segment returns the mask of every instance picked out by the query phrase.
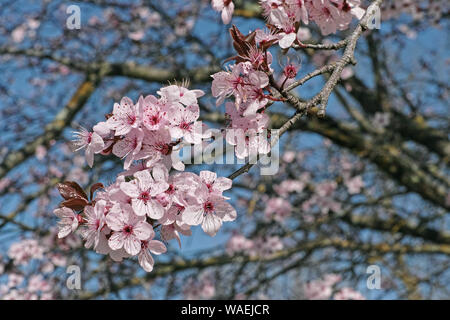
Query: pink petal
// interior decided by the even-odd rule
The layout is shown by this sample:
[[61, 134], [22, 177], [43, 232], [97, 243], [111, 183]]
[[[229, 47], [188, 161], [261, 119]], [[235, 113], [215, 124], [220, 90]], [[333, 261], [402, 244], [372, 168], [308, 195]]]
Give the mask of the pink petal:
[[141, 222], [134, 226], [133, 232], [138, 239], [141, 240], [145, 240], [149, 239], [153, 234], [154, 237], [154, 232], [152, 226], [146, 222]]
[[222, 224], [222, 220], [220, 218], [213, 214], [207, 214], [204, 219], [202, 224], [202, 228], [204, 232], [211, 236], [215, 236], [217, 232], [220, 228]]
[[141, 242], [137, 237], [130, 235], [125, 238], [123, 246], [126, 252], [131, 255], [133, 256], [136, 255], [140, 252], [141, 248]]
[[148, 250], [144, 250], [139, 254], [138, 259], [139, 263], [144, 270], [148, 272], [151, 272], [153, 269], [154, 261]]
[[166, 252], [167, 250], [166, 246], [160, 241], [156, 240], [150, 240], [148, 246], [149, 250], [154, 254], [158, 255]]
[[198, 225], [202, 223], [203, 221], [203, 210], [201, 205], [197, 205], [195, 206], [190, 206], [186, 208], [183, 212], [182, 217], [182, 221], [187, 224], [190, 225]]
[[114, 250], [118, 250], [122, 248], [124, 245], [124, 243], [125, 239], [123, 234], [121, 233], [123, 232], [116, 232], [112, 234], [108, 241], [108, 244], [110, 248]]
[[120, 185], [120, 189], [127, 195], [134, 198], [138, 197], [140, 193], [138, 188], [136, 184], [135, 183], [127, 182], [122, 182]]

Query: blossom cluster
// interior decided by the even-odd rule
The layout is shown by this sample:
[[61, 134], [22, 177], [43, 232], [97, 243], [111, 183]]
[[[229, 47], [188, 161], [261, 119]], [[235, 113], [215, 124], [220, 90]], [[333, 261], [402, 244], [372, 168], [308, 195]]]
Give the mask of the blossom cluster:
[[[268, 24], [282, 49], [289, 48], [296, 41], [302, 38], [301, 33], [304, 31], [300, 28], [300, 24], [308, 25], [310, 21], [314, 21], [319, 27], [323, 35], [328, 35], [337, 31], [347, 29], [353, 17], [361, 19], [364, 14], [365, 10], [360, 7], [360, 0], [259, 0], [263, 11], [263, 16], [268, 20]], [[215, 11], [221, 12], [223, 24], [229, 24], [235, 7], [231, 0], [212, 0], [212, 6]]]
[[190, 90], [180, 85], [171, 85], [158, 90], [159, 98], [149, 95], [145, 97], [141, 96], [136, 104], [128, 97], [123, 97], [119, 103], [115, 103], [112, 114], [107, 115], [108, 119], [95, 125], [92, 132], [82, 128], [76, 135], [75, 145], [77, 150], [86, 148], [86, 157], [88, 164], [92, 167], [95, 153], [107, 154], [111, 153], [124, 160], [124, 169], [129, 169], [134, 160], [145, 160], [148, 168], [161, 161], [168, 169], [172, 167], [177, 170], [184, 171], [184, 165], [176, 155], [184, 143], [191, 144], [197, 144], [202, 142], [203, 130], [201, 122], [197, 121], [199, 117], [199, 109], [197, 98], [205, 94], [200, 90]]
[[[270, 145], [268, 141], [268, 137], [262, 134], [267, 130], [270, 120], [268, 116], [262, 112], [256, 112], [264, 109], [268, 101], [267, 95], [262, 90], [269, 85], [268, 77], [264, 72], [253, 69], [250, 62], [241, 62], [241, 63], [231, 66], [229, 71], [221, 71], [213, 75], [212, 92], [213, 96], [218, 98], [217, 103], [218, 105], [222, 103], [226, 97], [233, 96], [235, 101], [226, 103], [226, 115], [229, 121], [228, 127], [231, 129], [226, 136], [226, 141], [231, 145], [236, 146], [235, 151], [237, 157], [243, 159], [249, 156], [252, 152], [256, 154], [267, 154], [270, 150]], [[245, 144], [240, 142], [245, 141]], [[231, 132], [235, 134], [228, 134]]]
[[229, 255], [240, 254], [247, 255], [251, 257], [261, 257], [263, 258], [268, 257], [274, 253], [283, 249], [284, 245], [281, 239], [277, 236], [271, 236], [257, 237], [253, 239], [246, 238], [245, 236], [239, 233], [234, 233], [228, 241], [226, 246], [226, 250]]
[[[271, 146], [268, 141], [270, 135], [267, 131], [271, 119], [264, 113], [269, 101], [278, 101], [272, 94], [269, 84], [269, 74], [273, 73], [271, 66], [273, 58], [268, 49], [275, 41], [263, 31], [259, 29], [245, 37], [234, 25], [230, 30], [234, 42], [234, 46], [238, 55], [228, 59], [236, 62], [225, 70], [212, 75], [213, 80], [211, 90], [213, 97], [217, 98], [216, 105], [221, 105], [228, 98], [232, 97], [234, 101], [227, 101], [225, 105], [228, 126], [234, 134], [227, 134], [226, 141], [231, 145], [237, 146], [235, 150], [236, 156], [241, 159], [255, 154], [268, 154]], [[238, 143], [244, 141], [246, 143]]]
[[[55, 278], [52, 274], [55, 269], [67, 266], [67, 259], [59, 252], [55, 252], [55, 244], [52, 232], [39, 240], [33, 239], [23, 239], [10, 245], [7, 257], [10, 259], [5, 262], [0, 254], [0, 274], [5, 275], [5, 277], [0, 285], [0, 300], [40, 300], [54, 299], [57, 295], [54, 289]], [[58, 246], [59, 249], [65, 250], [64, 246]]]
[[[95, 154], [112, 154], [124, 160], [124, 171], [119, 174], [115, 182], [106, 187], [99, 183], [91, 186], [90, 198], [76, 182], [67, 181], [59, 185], [59, 191], [65, 200], [53, 213], [60, 218], [58, 237], [63, 238], [79, 230], [85, 241], [85, 247], [94, 249], [97, 253], [108, 254], [115, 262], [135, 255], [144, 270], [151, 272], [155, 263], [151, 254], [159, 255], [167, 251], [164, 243], [154, 238], [158, 230], [162, 241], [176, 239], [181, 247], [180, 234], [191, 235], [190, 227], [200, 225], [207, 234], [214, 236], [221, 227], [223, 222], [232, 221], [236, 218], [236, 212], [222, 192], [231, 188], [232, 181], [209, 171], [201, 171], [199, 175], [189, 172], [183, 172], [185, 166], [175, 154], [185, 144], [200, 144], [203, 138], [203, 126], [199, 120], [199, 108], [197, 98], [204, 94], [199, 90], [188, 90], [185, 86], [171, 85], [160, 89], [158, 98], [152, 95], [140, 97], [137, 103], [126, 97], [114, 105], [112, 114], [107, 115], [107, 120], [96, 124], [91, 131], [84, 129], [77, 133], [75, 143], [77, 150], [84, 148], [87, 162], [92, 167]], [[177, 170], [172, 174], [171, 168]]]
[[339, 290], [336, 289], [336, 285], [342, 280], [342, 276], [335, 274], [326, 274], [323, 279], [319, 279], [306, 283], [303, 287], [303, 292], [306, 299], [311, 300], [325, 300], [331, 298], [335, 300], [365, 300], [365, 297], [359, 292], [353, 289], [348, 287], [344, 287]]
[[365, 11], [360, 6], [360, 0], [287, 0], [283, 1], [279, 0], [260, 0], [263, 11], [263, 15], [267, 18], [268, 22], [276, 28], [279, 38], [279, 44], [281, 48], [288, 48], [296, 41], [300, 23], [308, 25], [310, 21], [314, 21], [319, 27], [323, 35], [334, 33], [338, 30], [346, 30], [355, 15], [359, 20], [363, 15]]

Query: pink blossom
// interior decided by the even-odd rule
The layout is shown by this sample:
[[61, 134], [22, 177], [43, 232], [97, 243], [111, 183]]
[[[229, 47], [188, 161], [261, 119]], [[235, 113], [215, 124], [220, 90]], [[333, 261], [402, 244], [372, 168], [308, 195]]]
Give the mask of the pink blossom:
[[197, 100], [205, 94], [202, 90], [190, 90], [183, 86], [175, 85], [169, 85], [171, 86], [164, 87], [158, 92], [162, 97], [166, 98], [168, 102], [172, 104], [176, 104], [180, 103], [186, 106], [197, 105]]
[[157, 131], [146, 131], [144, 139], [142, 145], [142, 149], [135, 159], [147, 159], [146, 167], [150, 167], [154, 166], [158, 162], [163, 164], [169, 169], [172, 167], [179, 171], [183, 171], [185, 167], [179, 158], [178, 153], [179, 149], [175, 149], [175, 145], [172, 141], [170, 133], [168, 129], [161, 129]]
[[44, 146], [40, 145], [36, 148], [35, 152], [36, 158], [39, 160], [43, 160], [46, 154], [47, 154], [47, 150]]
[[166, 246], [162, 242], [157, 240], [153, 240], [155, 234], [152, 228], [150, 234], [147, 239], [141, 241], [141, 249], [138, 255], [138, 261], [141, 266], [145, 271], [150, 272], [153, 270], [154, 261], [151, 253], [158, 255], [166, 252], [167, 250]]
[[240, 234], [236, 234], [238, 233], [232, 235], [232, 236], [228, 241], [226, 246], [226, 250], [229, 255], [231, 255], [237, 253], [248, 253], [250, 249], [252, 249], [253, 245], [253, 241]]
[[163, 177], [165, 175], [161, 172], [166, 168], [156, 167], [153, 170], [153, 175], [155, 179], [151, 175], [149, 170], [140, 171], [135, 173], [134, 176], [136, 179], [130, 182], [124, 182], [120, 184], [121, 190], [132, 199], [132, 207], [136, 215], [140, 216], [144, 216], [146, 215], [154, 219], [159, 219], [163, 217], [164, 213], [164, 209], [161, 204], [152, 198], [165, 191], [169, 186]]
[[53, 213], [59, 218], [62, 219], [58, 221], [58, 227], [59, 231], [58, 234], [58, 238], [63, 238], [74, 232], [77, 228], [79, 223], [79, 219], [78, 214], [76, 214], [73, 210], [66, 207], [62, 207], [62, 208], [55, 209]]
[[193, 104], [185, 107], [181, 105], [177, 105], [172, 108], [169, 112], [168, 118], [170, 119], [172, 125], [169, 129], [172, 139], [179, 139], [184, 138], [187, 143], [196, 144], [200, 143], [202, 138], [202, 126], [201, 122], [196, 121], [199, 117], [199, 108], [197, 104]]
[[233, 94], [239, 95], [239, 94], [243, 89], [244, 84], [244, 80], [240, 73], [240, 67], [235, 66], [229, 71], [221, 71], [210, 76], [213, 78], [211, 90], [213, 96], [217, 98], [216, 105], [219, 105], [223, 103], [225, 99]]
[[202, 181], [205, 185], [210, 193], [218, 195], [222, 195], [223, 191], [230, 189], [232, 186], [232, 180], [229, 179], [224, 177], [217, 177], [217, 174], [214, 172], [208, 171], [204, 170], [206, 171], [201, 171], [199, 175]]
[[359, 292], [351, 288], [346, 287], [344, 288], [343, 288], [335, 294], [333, 298], [336, 300], [365, 300], [365, 297]]
[[83, 236], [86, 240], [85, 247], [88, 248], [92, 247], [96, 248], [100, 240], [102, 230], [105, 224], [105, 214], [108, 210], [106, 207], [106, 201], [100, 200], [96, 202], [94, 207], [90, 206], [85, 206], [84, 211], [86, 218], [86, 226], [83, 232]]
[[230, 144], [236, 146], [235, 153], [238, 158], [242, 159], [250, 155], [255, 156], [258, 154], [267, 154], [270, 150], [270, 144], [266, 136], [263, 135], [265, 128], [267, 128], [270, 120], [266, 114], [257, 113], [252, 115], [243, 116], [243, 110], [237, 110], [234, 103], [230, 102], [226, 104], [226, 114], [231, 120], [230, 128], [226, 132], [226, 141]]
[[145, 97], [145, 99], [141, 99], [143, 107], [143, 122], [145, 126], [148, 130], [155, 131], [165, 127], [167, 120], [166, 118], [167, 112], [165, 105], [154, 96], [150, 95]]
[[276, 198], [272, 198], [267, 201], [266, 206], [264, 213], [265, 213], [265, 217], [269, 219], [273, 219], [277, 221], [282, 221], [286, 218], [291, 214], [292, 208], [291, 204], [286, 200], [282, 198], [278, 197]]
[[328, 299], [332, 296], [333, 292], [333, 287], [337, 282], [341, 281], [340, 275], [330, 274], [325, 276], [323, 280], [321, 279], [315, 280], [308, 283], [304, 285], [304, 293], [306, 298], [310, 300], [321, 300]]
[[44, 254], [45, 249], [40, 245], [37, 240], [33, 239], [26, 239], [16, 243], [13, 243], [10, 247], [8, 251], [8, 256], [13, 260], [15, 265], [22, 265], [27, 264], [30, 260], [35, 259], [42, 259]]
[[234, 208], [230, 204], [226, 202], [224, 197], [213, 194], [211, 194], [206, 186], [203, 185], [196, 189], [195, 195], [197, 199], [197, 203], [187, 207], [183, 213], [182, 218], [185, 223], [189, 225], [201, 225], [204, 232], [212, 236], [216, 234], [220, 228], [223, 222], [231, 221], [235, 220], [237, 214]]
[[2, 191], [10, 186], [12, 182], [11, 179], [7, 178], [3, 178], [1, 179], [0, 180], [0, 192], [2, 192]]
[[310, 16], [317, 24], [320, 28], [322, 34], [327, 35], [336, 32], [342, 22], [342, 16], [341, 16], [338, 8], [329, 0], [314, 0], [307, 2], [309, 4], [308, 9]]
[[114, 206], [106, 217], [107, 224], [113, 232], [108, 241], [109, 246], [114, 250], [118, 250], [123, 247], [127, 253], [133, 256], [139, 253], [141, 249], [141, 240], [146, 240], [151, 236], [152, 228], [145, 220], [145, 216], [137, 216], [129, 205], [122, 205], [116, 204]]
[[42, 276], [43, 275], [32, 275], [29, 279], [27, 288], [28, 292], [44, 292], [51, 291], [52, 288], [49, 282], [45, 280]]
[[355, 194], [360, 193], [361, 190], [364, 186], [364, 182], [361, 176], [356, 176], [349, 180], [346, 180], [345, 182], [345, 186], [346, 186], [349, 193], [350, 194]]
[[139, 41], [142, 40], [145, 34], [144, 30], [136, 30], [138, 31], [130, 32], [128, 35], [129, 38], [135, 41]]
[[188, 236], [192, 235], [192, 231], [190, 230], [190, 226], [181, 222], [177, 221], [170, 224], [165, 224], [161, 226], [161, 237], [164, 241], [168, 241], [172, 239], [176, 239], [178, 243], [180, 248], [181, 248], [181, 244], [180, 233], [186, 236]]
[[211, 3], [212, 6], [215, 11], [221, 12], [221, 17], [224, 24], [228, 24], [231, 22], [232, 16], [234, 9], [234, 3], [230, 0], [212, 0]]
[[121, 98], [120, 104], [116, 103], [114, 105], [113, 114], [106, 122], [110, 129], [115, 131], [115, 135], [125, 135], [133, 129], [135, 129], [139, 127], [142, 116], [142, 107], [139, 102], [136, 106], [131, 99], [127, 97]]
[[305, 183], [301, 181], [295, 180], [286, 180], [281, 183], [282, 184], [276, 185], [275, 184], [274, 189], [280, 196], [284, 197], [286, 197], [292, 192], [294, 192], [301, 193], [305, 186]]
[[101, 136], [95, 132], [90, 132], [84, 128], [81, 127], [79, 132], [75, 132], [74, 134], [76, 138], [73, 143], [77, 151], [81, 149], [86, 148], [85, 153], [86, 160], [89, 166], [92, 167], [94, 160], [94, 154], [99, 153], [104, 149], [105, 145], [103, 140]]
[[112, 150], [113, 154], [121, 158], [126, 158], [124, 165], [124, 169], [128, 169], [130, 166], [133, 160], [136, 160], [137, 154], [141, 151], [143, 138], [144, 138], [144, 132], [140, 129], [132, 129], [125, 137], [125, 138], [119, 141], [114, 145]]
[[11, 37], [12, 39], [15, 43], [20, 43], [24, 40], [26, 33], [26, 26], [22, 24], [14, 29], [11, 33]]

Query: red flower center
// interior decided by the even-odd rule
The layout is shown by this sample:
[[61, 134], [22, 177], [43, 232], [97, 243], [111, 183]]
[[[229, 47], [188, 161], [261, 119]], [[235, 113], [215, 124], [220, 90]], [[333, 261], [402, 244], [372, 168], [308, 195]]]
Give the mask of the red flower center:
[[155, 149], [162, 153], [163, 155], [167, 155], [171, 153], [172, 149], [173, 148], [169, 145], [164, 143], [160, 143], [155, 146]]
[[295, 78], [297, 74], [297, 71], [295, 67], [291, 64], [289, 65], [287, 65], [284, 69], [284, 75], [289, 79]]
[[134, 124], [136, 120], [136, 116], [134, 115], [127, 114], [127, 121], [129, 125], [133, 125]]
[[175, 192], [175, 188], [173, 184], [170, 184], [168, 189], [166, 191], [167, 194], [174, 194]]
[[131, 235], [133, 232], [133, 226], [129, 225], [125, 226], [123, 229], [123, 233], [125, 233], [127, 235]]
[[146, 249], [148, 246], [148, 241], [144, 240], [145, 241], [141, 241], [141, 247], [142, 249]]
[[342, 10], [345, 12], [349, 12], [351, 9], [350, 5], [348, 4], [346, 0], [344, 0], [343, 7], [342, 5]]
[[139, 199], [145, 201], [143, 202], [148, 202], [146, 201], [150, 200], [150, 196], [148, 192], [146, 191], [143, 192], [139, 195]]
[[214, 206], [212, 202], [210, 201], [208, 201], [204, 203], [203, 206], [205, 213], [210, 213], [214, 212]]
[[188, 122], [183, 121], [180, 125], [179, 124], [180, 129], [185, 130], [189, 130], [191, 126], [192, 125]]

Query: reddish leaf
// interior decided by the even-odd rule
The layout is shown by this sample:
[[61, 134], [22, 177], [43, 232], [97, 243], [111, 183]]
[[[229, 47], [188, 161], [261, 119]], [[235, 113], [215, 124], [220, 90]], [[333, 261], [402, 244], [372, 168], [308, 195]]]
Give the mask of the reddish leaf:
[[96, 183], [92, 185], [90, 189], [90, 197], [91, 201], [93, 200], [93, 196], [94, 192], [98, 189], [100, 189], [104, 188], [104, 185], [101, 183]]
[[57, 187], [61, 195], [64, 199], [79, 198], [88, 199], [86, 194], [83, 190], [76, 182], [70, 181], [65, 181], [62, 183], [58, 183]]
[[89, 204], [89, 203], [86, 199], [78, 198], [73, 198], [64, 201], [60, 203], [60, 206], [67, 207], [77, 211], [83, 210], [85, 206]]

